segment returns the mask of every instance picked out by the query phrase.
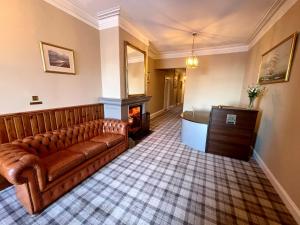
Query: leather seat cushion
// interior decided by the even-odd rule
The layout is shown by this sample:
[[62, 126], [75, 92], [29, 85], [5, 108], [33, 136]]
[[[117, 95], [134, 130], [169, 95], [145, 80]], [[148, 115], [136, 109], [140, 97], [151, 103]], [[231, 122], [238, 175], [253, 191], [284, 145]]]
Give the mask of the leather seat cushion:
[[105, 133], [91, 139], [90, 141], [97, 142], [105, 143], [106, 144], [108, 148], [110, 148], [120, 143], [125, 140], [125, 137], [123, 135], [110, 133]]
[[50, 181], [50, 182], [54, 180], [58, 177], [64, 174], [72, 169], [78, 165], [85, 160], [85, 156], [81, 153], [71, 152], [72, 151], [61, 150], [46, 157], [42, 159], [43, 163], [45, 166], [47, 170], [48, 181]]
[[89, 159], [95, 156], [96, 155], [101, 153], [107, 150], [107, 145], [104, 143], [100, 143], [88, 141], [80, 143], [79, 143], [70, 147], [65, 150], [73, 152], [81, 153], [85, 155], [86, 159]]

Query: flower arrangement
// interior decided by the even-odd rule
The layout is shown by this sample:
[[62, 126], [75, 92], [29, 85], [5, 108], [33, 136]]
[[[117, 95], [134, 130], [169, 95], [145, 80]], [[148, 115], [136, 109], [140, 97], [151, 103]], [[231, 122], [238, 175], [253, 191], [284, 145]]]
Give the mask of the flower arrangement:
[[249, 99], [249, 103], [248, 108], [251, 109], [253, 108], [254, 100], [255, 102], [256, 97], [261, 96], [265, 90], [265, 87], [263, 87], [259, 85], [252, 85], [247, 88], [247, 91]]

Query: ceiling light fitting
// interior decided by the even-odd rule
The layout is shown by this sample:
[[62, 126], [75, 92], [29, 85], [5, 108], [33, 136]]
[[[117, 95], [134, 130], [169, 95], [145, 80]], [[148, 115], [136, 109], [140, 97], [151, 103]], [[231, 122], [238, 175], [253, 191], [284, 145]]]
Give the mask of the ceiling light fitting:
[[198, 65], [198, 60], [197, 56], [194, 55], [194, 45], [195, 37], [199, 34], [195, 32], [191, 34], [194, 36], [193, 37], [192, 52], [191, 56], [189, 56], [186, 60], [186, 64], [187, 68], [196, 68]]

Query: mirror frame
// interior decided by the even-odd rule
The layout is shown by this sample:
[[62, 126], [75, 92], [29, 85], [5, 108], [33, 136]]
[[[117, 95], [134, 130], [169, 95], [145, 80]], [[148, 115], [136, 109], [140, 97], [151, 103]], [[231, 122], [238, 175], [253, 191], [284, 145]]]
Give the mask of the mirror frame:
[[[124, 43], [125, 65], [125, 77], [126, 93], [127, 99], [130, 96], [142, 96], [146, 95], [146, 52], [130, 43], [131, 42], [125, 41]], [[127, 47], [130, 47], [140, 52], [144, 55], [144, 75], [143, 73], [144, 79], [144, 93], [139, 94], [135, 94], [131, 95], [129, 93], [128, 71], [128, 62]]]

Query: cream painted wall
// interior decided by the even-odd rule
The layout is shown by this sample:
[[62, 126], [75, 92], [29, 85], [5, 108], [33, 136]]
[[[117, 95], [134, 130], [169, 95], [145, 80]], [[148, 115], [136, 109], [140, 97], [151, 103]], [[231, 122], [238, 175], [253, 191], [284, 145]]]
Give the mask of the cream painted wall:
[[[92, 103], [96, 103], [101, 93], [100, 64], [99, 34], [97, 30], [91, 27], [43, 1], [37, 0], [14, 0], [10, 1], [2, 1], [0, 9], [0, 25], [1, 29], [0, 42], [0, 98], [1, 104], [0, 113], [7, 113], [65, 106]], [[43, 41], [70, 48], [75, 50], [76, 76], [58, 74], [44, 73], [39, 46], [39, 41]], [[43, 105], [30, 106], [29, 103], [32, 95], [38, 95], [43, 102]]]
[[144, 94], [145, 92], [145, 73], [144, 62], [137, 62], [135, 63], [129, 63], [128, 66], [128, 90], [129, 94], [133, 95], [136, 94]]
[[100, 42], [101, 46], [100, 50], [101, 54], [101, 67], [102, 89], [102, 97], [111, 98], [116, 98], [120, 99], [122, 95], [120, 86], [121, 86], [121, 74], [120, 66], [121, 66], [119, 54], [120, 53], [119, 38], [120, 33], [118, 26], [113, 28], [105, 29], [100, 31]]
[[155, 61], [156, 69], [169, 69], [180, 68], [184, 68], [186, 67], [185, 63], [185, 59], [181, 58], [172, 58], [170, 59], [159, 59]]
[[[300, 156], [299, 132], [300, 124], [300, 106], [298, 100], [300, 96], [300, 45], [299, 38], [295, 53], [294, 62], [292, 67], [290, 81], [285, 83], [281, 83], [266, 85], [267, 91], [261, 100], [256, 106], [260, 109], [261, 117], [255, 149], [265, 163], [279, 182], [287, 192], [300, 209], [300, 166], [299, 162]], [[250, 51], [242, 93], [241, 102], [244, 106], [248, 104], [248, 99], [246, 93], [247, 85], [256, 83], [260, 63], [262, 54], [291, 34], [300, 30], [300, 1], [298, 1], [263, 37]]]
[[[195, 109], [200, 110], [209, 111], [213, 105], [238, 105], [240, 102], [240, 96], [245, 70], [245, 66], [247, 58], [247, 53], [234, 53], [230, 54], [203, 56], [199, 57], [200, 66], [195, 69], [187, 69], [186, 76], [184, 99], [184, 110], [190, 110]], [[185, 67], [185, 58], [178, 58], [176, 59], [170, 59], [158, 60], [157, 64], [157, 68], [180, 68]]]
[[165, 79], [164, 74], [162, 71], [158, 70], [155, 69], [155, 60], [149, 57], [149, 62], [148, 66], [149, 70], [148, 71], [149, 78], [148, 91], [148, 95], [152, 96], [152, 97], [149, 103], [149, 109], [150, 113], [154, 113], [159, 111], [163, 109], [164, 105], [164, 91]]

